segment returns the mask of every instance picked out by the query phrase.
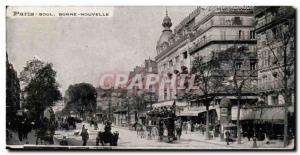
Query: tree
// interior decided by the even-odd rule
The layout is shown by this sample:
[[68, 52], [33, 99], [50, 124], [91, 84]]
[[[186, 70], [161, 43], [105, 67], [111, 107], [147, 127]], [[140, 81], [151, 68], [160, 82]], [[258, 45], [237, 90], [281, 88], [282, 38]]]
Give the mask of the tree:
[[13, 127], [11, 123], [14, 121], [18, 109], [19, 110], [20, 108], [20, 87], [19, 80], [17, 74], [17, 73], [14, 69], [12, 64], [9, 64], [7, 52], [6, 54], [6, 122], [10, 124], [8, 124], [9, 126], [7, 127]]
[[279, 80], [275, 82], [282, 87], [278, 91], [283, 97], [285, 102], [284, 105], [284, 147], [286, 147], [288, 143], [288, 108], [292, 103], [292, 94], [294, 94], [295, 88], [294, 81], [295, 83], [295, 68], [296, 60], [295, 53], [296, 55], [295, 44], [296, 29], [295, 24], [295, 9], [292, 7], [286, 7], [287, 14], [285, 18], [281, 23], [277, 25], [272, 29], [268, 30], [267, 33], [272, 35], [267, 37], [267, 44], [268, 52], [273, 58], [272, 68], [273, 67], [278, 69], [272, 69], [271, 71], [274, 77], [275, 77]]
[[44, 67], [46, 63], [42, 61], [37, 57], [35, 56], [33, 59], [26, 62], [26, 65], [20, 73], [19, 80], [20, 78], [20, 86], [21, 92], [20, 97], [21, 101], [21, 108], [24, 109], [24, 107], [22, 106], [25, 101], [25, 97], [26, 93], [24, 89], [30, 83], [32, 79], [34, 79], [38, 72], [40, 70]]
[[55, 79], [56, 75], [56, 72], [54, 71], [51, 63], [46, 63], [45, 66], [38, 70], [37, 69], [36, 75], [32, 77], [28, 84], [24, 89], [25, 94], [25, 103], [24, 107], [28, 110], [32, 119], [38, 122], [42, 119], [44, 110], [49, 107], [54, 105], [55, 102], [61, 99], [61, 94], [59, 90], [59, 86]]
[[80, 116], [84, 118], [85, 116], [85, 112], [92, 113], [94, 113], [96, 109], [97, 103], [96, 105], [97, 94], [96, 90], [91, 84], [87, 83], [78, 83], [80, 84], [70, 85], [66, 92], [65, 99], [65, 100], [67, 104], [65, 108], [68, 108], [80, 114]]
[[228, 88], [224, 89], [228, 91], [228, 93], [232, 93], [237, 99], [237, 143], [241, 145], [240, 123], [240, 119], [241, 99], [244, 93], [251, 93], [255, 92], [257, 79], [257, 70], [255, 66], [256, 66], [257, 56], [257, 51], [250, 51], [248, 48], [250, 47], [242, 46], [238, 48], [235, 44], [234, 46], [229, 48], [224, 51], [220, 52], [218, 57], [218, 61], [222, 61], [227, 66], [222, 68], [224, 74], [224, 78], [229, 78], [224, 83], [226, 87]]
[[209, 140], [209, 107], [211, 103], [214, 99], [216, 95], [216, 93], [220, 90], [217, 88], [221, 87], [222, 83], [220, 79], [220, 70], [217, 69], [221, 66], [219, 62], [216, 58], [214, 54], [211, 54], [213, 55], [207, 57], [206, 59], [203, 57], [197, 57], [193, 60], [192, 65], [191, 74], [195, 75], [195, 79], [194, 84], [199, 88], [198, 92], [195, 92], [191, 94], [192, 96], [193, 94], [192, 99], [198, 101], [202, 101], [204, 105], [206, 108], [206, 131], [205, 138]]
[[26, 87], [30, 82], [37, 74], [39, 70], [43, 68], [46, 64], [46, 63], [42, 61], [38, 58], [36, 56], [31, 60], [26, 62], [26, 66], [24, 68], [20, 73], [20, 78], [22, 89]]

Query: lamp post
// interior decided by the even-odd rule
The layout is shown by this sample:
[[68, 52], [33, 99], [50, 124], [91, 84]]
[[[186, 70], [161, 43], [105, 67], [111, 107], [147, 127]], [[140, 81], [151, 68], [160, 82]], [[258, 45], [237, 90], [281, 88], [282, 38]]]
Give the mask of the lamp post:
[[[256, 131], [256, 125], [254, 125], [254, 129], [253, 140], [253, 146], [251, 147], [256, 148], [258, 147], [257, 144]], [[255, 107], [253, 109], [254, 114], [253, 112], [253, 115], [255, 116], [257, 111], [259, 110]], [[255, 118], [256, 117], [254, 117], [254, 118]]]

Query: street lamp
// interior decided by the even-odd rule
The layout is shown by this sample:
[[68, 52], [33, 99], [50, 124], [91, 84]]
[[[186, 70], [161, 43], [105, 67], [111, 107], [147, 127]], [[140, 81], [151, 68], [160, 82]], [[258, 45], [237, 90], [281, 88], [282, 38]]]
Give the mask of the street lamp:
[[[256, 125], [255, 125], [254, 129], [253, 140], [253, 146], [251, 147], [256, 148], [258, 147], [257, 144], [256, 131], [256, 127], [255, 129]], [[255, 107], [253, 109], [253, 115], [255, 116], [257, 111], [259, 110]], [[254, 116], [254, 118], [255, 118], [255, 117]]]

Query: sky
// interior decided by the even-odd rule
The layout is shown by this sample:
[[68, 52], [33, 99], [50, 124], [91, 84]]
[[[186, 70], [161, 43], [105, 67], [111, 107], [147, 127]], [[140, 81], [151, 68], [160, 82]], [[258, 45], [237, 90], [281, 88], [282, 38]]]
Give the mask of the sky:
[[[57, 72], [57, 80], [60, 85], [60, 89], [63, 94], [70, 84], [85, 82], [93, 84], [95, 87], [99, 86], [99, 82], [100, 76], [108, 72], [112, 72], [116, 73], [121, 72], [128, 72], [138, 65], [142, 65], [145, 59], [156, 57], [156, 43], [163, 29], [161, 24], [165, 14], [166, 7], [152, 6], [154, 7], [114, 7], [114, 12], [112, 17], [108, 18], [55, 18], [7, 18], [7, 51], [9, 60], [19, 74], [22, 70], [28, 60], [32, 60], [35, 55], [44, 61], [53, 63], [54, 68]], [[167, 6], [168, 14], [171, 19], [173, 24], [172, 29], [185, 17], [197, 7], [173, 7]]]

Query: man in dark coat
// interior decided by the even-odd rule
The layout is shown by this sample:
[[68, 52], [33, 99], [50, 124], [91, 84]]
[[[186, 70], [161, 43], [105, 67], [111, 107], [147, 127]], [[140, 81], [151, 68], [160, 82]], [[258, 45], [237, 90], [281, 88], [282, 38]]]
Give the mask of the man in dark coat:
[[88, 135], [87, 129], [84, 129], [81, 133], [83, 144], [83, 146], [86, 146], [87, 142], [89, 138], [89, 133]]
[[65, 135], [64, 137], [63, 135], [63, 139], [64, 140], [60, 141], [60, 145], [64, 146], [68, 146], [68, 142]]

